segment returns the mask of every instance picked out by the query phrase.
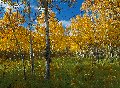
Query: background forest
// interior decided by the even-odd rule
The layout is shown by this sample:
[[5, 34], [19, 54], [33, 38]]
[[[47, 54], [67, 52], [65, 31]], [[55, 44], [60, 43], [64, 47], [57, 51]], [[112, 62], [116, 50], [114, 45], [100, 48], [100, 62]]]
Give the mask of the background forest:
[[[56, 13], [51, 9], [55, 6], [59, 13], [61, 11], [60, 6], [55, 3], [59, 1], [43, 0], [37, 0], [37, 3], [39, 3], [38, 10], [37, 12], [34, 12], [34, 18], [31, 16], [32, 12], [30, 4], [30, 0], [1, 0], [2, 3], [6, 3], [10, 6], [13, 6], [15, 9], [7, 8], [5, 11], [3, 15], [0, 19], [0, 88], [60, 88], [120, 88], [120, 67], [119, 69], [120, 63], [120, 0], [84, 0], [79, 10], [85, 12], [81, 15], [77, 15], [70, 19], [70, 25], [66, 27], [63, 26], [56, 17]], [[70, 8], [76, 4], [78, 0], [58, 0], [62, 3], [67, 3]], [[19, 3], [26, 6], [22, 10], [14, 7]], [[40, 9], [45, 9], [41, 12]], [[26, 25], [23, 24], [26, 23]]]

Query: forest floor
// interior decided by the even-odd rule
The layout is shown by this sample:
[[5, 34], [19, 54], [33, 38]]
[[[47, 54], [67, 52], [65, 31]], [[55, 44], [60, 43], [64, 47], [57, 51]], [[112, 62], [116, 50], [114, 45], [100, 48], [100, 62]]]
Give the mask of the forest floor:
[[23, 74], [23, 66], [22, 61], [18, 60], [19, 61], [13, 60], [15, 61], [8, 60], [4, 61], [0, 61], [0, 88], [120, 88], [120, 62], [116, 61], [113, 63], [108, 62], [110, 61], [100, 61], [100, 62], [93, 65], [92, 66], [91, 59], [86, 58], [82, 59], [66, 57], [67, 58], [56, 58], [52, 59], [51, 66], [51, 76], [50, 80], [46, 80], [44, 79], [45, 73], [45, 60], [43, 59], [35, 60], [35, 70], [33, 75], [31, 75], [31, 63], [29, 60], [25, 60], [26, 76], [26, 80], [23, 79], [24, 75]]

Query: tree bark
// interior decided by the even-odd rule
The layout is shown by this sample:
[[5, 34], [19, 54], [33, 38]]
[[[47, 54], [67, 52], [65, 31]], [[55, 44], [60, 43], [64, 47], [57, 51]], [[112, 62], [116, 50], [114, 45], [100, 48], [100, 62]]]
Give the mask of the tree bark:
[[45, 0], [45, 16], [46, 30], [46, 37], [45, 35], [46, 39], [46, 57], [45, 55], [46, 61], [46, 68], [45, 79], [50, 79], [50, 60], [51, 62], [50, 55], [50, 45], [49, 32], [49, 27], [48, 14], [48, 2], [49, 1]]
[[28, 14], [29, 20], [29, 25], [28, 25], [30, 32], [29, 36], [30, 44], [30, 53], [31, 65], [31, 73], [33, 76], [34, 72], [34, 59], [33, 52], [33, 48], [32, 44], [33, 46], [32, 35], [31, 25], [30, 21], [31, 23], [30, 11], [31, 13], [30, 8], [31, 10], [30, 6], [30, 2], [29, 0], [28, 6], [29, 14], [28, 12], [29, 16]]
[[34, 58], [33, 53], [32, 40], [32, 34], [31, 33], [32, 31], [30, 29], [30, 53], [31, 65], [31, 73], [33, 76], [34, 72]]

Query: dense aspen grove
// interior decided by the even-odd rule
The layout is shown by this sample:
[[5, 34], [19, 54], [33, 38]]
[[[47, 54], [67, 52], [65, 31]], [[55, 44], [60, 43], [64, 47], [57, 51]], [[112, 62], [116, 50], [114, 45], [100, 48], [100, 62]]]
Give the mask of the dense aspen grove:
[[[76, 15], [76, 17], [70, 19], [71, 23], [68, 27], [64, 28], [63, 26], [56, 17], [56, 14], [47, 6], [56, 1], [48, 0], [38, 0], [45, 9], [45, 11], [40, 14], [36, 16], [36, 24], [28, 23], [28, 27], [21, 26], [26, 22], [26, 17], [17, 10], [12, 12], [9, 7], [0, 20], [0, 88], [120, 88], [120, 56], [120, 0], [84, 0], [79, 10], [84, 11], [84, 15]], [[28, 19], [30, 19], [30, 5], [26, 5], [28, 0], [21, 0], [24, 5], [27, 7], [23, 9], [23, 13], [28, 14]], [[69, 4], [77, 2], [77, 0], [71, 0], [71, 2], [68, 0], [61, 0], [61, 1]], [[2, 0], [2, 2], [7, 3], [14, 6], [12, 0]], [[34, 30], [29, 28], [34, 27]], [[57, 9], [59, 10], [59, 6]]]

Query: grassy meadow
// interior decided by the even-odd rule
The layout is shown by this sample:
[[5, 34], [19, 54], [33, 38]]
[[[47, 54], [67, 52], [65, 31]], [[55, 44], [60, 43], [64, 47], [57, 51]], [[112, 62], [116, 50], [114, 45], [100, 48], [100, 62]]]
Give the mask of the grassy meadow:
[[51, 64], [51, 76], [50, 80], [46, 80], [44, 79], [45, 73], [45, 60], [43, 59], [35, 59], [35, 69], [34, 74], [31, 75], [31, 63], [29, 60], [25, 60], [25, 64], [24, 65], [26, 69], [26, 79], [27, 80], [23, 79], [23, 66], [22, 61], [18, 60], [10, 60], [0, 61], [0, 88], [120, 88], [120, 62], [118, 61], [114, 61], [114, 63], [110, 63], [110, 61], [109, 60], [105, 60], [101, 61], [98, 63], [94, 63], [94, 65], [92, 65], [91, 59], [87, 58], [82, 59], [82, 60], [75, 57], [64, 57], [59, 58], [53, 58]]

